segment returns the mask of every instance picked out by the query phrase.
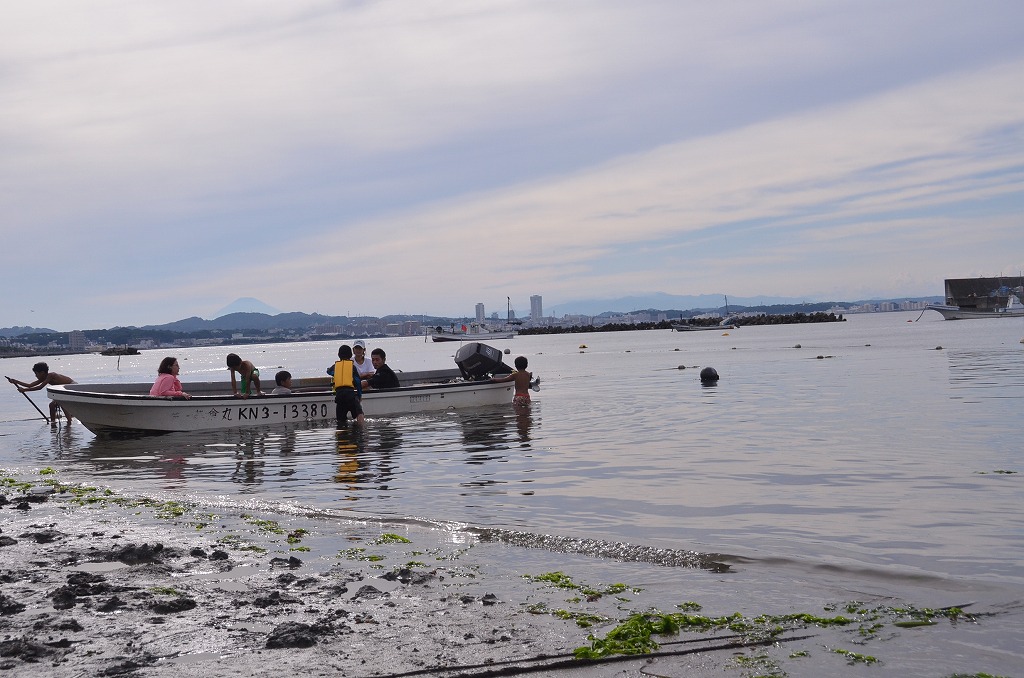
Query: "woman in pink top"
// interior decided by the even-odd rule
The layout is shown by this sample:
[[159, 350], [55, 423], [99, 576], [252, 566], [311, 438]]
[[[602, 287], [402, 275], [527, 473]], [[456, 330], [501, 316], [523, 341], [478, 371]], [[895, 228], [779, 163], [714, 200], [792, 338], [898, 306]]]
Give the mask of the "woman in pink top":
[[150, 396], [179, 396], [189, 399], [190, 395], [182, 391], [182, 386], [177, 376], [180, 369], [177, 359], [173, 357], [167, 357], [162, 360], [158, 369], [158, 375], [155, 382], [150, 391]]

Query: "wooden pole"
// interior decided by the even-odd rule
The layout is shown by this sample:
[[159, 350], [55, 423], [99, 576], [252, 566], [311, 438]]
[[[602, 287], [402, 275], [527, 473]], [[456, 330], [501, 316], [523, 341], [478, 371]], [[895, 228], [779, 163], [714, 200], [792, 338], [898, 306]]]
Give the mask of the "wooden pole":
[[20, 391], [25, 397], [46, 421], [49, 423], [49, 419], [27, 394], [26, 392]]

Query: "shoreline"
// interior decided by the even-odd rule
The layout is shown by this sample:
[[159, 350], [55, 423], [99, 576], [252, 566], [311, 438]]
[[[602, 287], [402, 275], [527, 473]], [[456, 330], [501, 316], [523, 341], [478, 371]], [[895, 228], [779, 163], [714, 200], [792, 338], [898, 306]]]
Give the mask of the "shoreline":
[[[27, 482], [0, 474], [0, 668], [19, 676], [91, 675], [173, 677], [277, 675], [416, 676], [576, 675], [585, 677], [801, 675], [833, 675], [847, 665], [880, 663], [905, 675], [949, 675], [934, 672], [949, 642], [970, 642], [963, 633], [983, 633], [979, 615], [930, 609], [928, 619], [878, 608], [778, 615], [763, 620], [751, 613], [714, 617], [658, 588], [658, 576], [669, 576], [671, 569], [472, 540], [463, 535], [426, 527], [264, 512], [235, 506], [209, 508], [123, 495], [99, 488], [62, 485], [46, 468]], [[576, 648], [595, 647], [640, 612], [658, 609], [684, 625], [646, 645], [630, 636], [636, 656], [609, 654], [596, 661], [573, 658]], [[571, 575], [583, 571], [647, 577], [642, 586], [574, 581]], [[697, 581], [727, 586], [734, 575], [721, 577], [696, 570]]]
[[[107, 490], [9, 482], [0, 501], [0, 670], [20, 676], [82, 675], [187, 677], [313, 674], [355, 676], [545, 672], [565, 662], [589, 675], [608, 675], [608, 665], [573, 660], [572, 649], [587, 644], [588, 629], [549, 614], [528, 611], [526, 604], [545, 611], [564, 595], [545, 584], [528, 581], [516, 573], [485, 574], [470, 545], [447, 543], [444, 534], [426, 545], [420, 530], [411, 538], [358, 522], [347, 523], [342, 534], [326, 534], [327, 525], [313, 518], [289, 517], [289, 525], [250, 513], [215, 515], [180, 504], [119, 496]], [[640, 667], [650, 658], [612, 658]]]

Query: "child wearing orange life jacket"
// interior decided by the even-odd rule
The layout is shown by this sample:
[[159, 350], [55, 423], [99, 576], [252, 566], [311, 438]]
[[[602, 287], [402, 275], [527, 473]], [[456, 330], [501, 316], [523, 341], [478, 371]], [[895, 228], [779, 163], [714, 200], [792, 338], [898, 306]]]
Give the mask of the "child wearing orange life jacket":
[[347, 417], [350, 412], [356, 423], [362, 425], [364, 421], [363, 411], [361, 405], [361, 382], [359, 373], [352, 359], [353, 355], [351, 347], [347, 345], [341, 345], [338, 352], [339, 359], [327, 372], [333, 376], [333, 384], [335, 395], [337, 425], [342, 426], [347, 423]]

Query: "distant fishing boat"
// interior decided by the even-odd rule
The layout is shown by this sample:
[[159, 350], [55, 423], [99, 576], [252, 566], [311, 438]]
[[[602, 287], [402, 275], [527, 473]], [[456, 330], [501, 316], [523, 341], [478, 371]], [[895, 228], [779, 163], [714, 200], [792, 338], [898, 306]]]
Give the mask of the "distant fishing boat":
[[1024, 296], [1024, 277], [992, 278], [945, 279], [945, 290], [946, 304], [932, 304], [926, 308], [939, 312], [945, 320], [1024, 317], [1024, 306], [1021, 302], [1021, 296]]
[[428, 328], [427, 335], [434, 342], [490, 340], [498, 340], [511, 339], [518, 333], [514, 330], [492, 330], [479, 323], [472, 323], [468, 326], [462, 325], [458, 330], [454, 326], [449, 330], [445, 330], [440, 326], [433, 328]]

